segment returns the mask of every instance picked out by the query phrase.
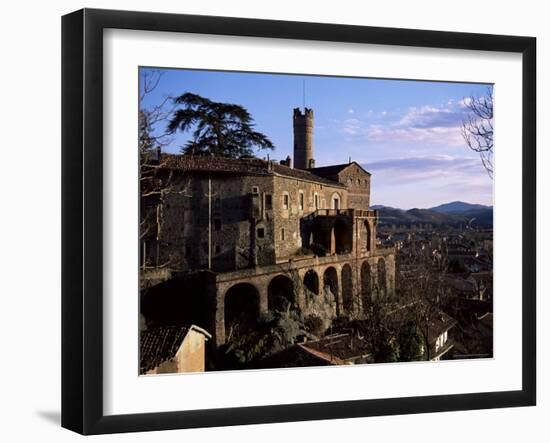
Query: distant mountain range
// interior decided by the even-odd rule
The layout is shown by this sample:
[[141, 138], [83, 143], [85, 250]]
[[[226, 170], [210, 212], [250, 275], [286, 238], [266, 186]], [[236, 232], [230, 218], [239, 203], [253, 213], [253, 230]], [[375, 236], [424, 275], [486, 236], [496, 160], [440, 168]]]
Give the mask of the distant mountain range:
[[371, 208], [379, 210], [379, 219], [381, 224], [409, 225], [414, 224], [455, 225], [464, 225], [469, 223], [474, 226], [487, 227], [492, 227], [493, 221], [493, 207], [456, 201], [425, 209], [414, 208], [407, 210], [380, 205], [375, 205]]
[[453, 201], [455, 202], [446, 203], [435, 207], [429, 208], [430, 210], [442, 213], [459, 214], [467, 213], [473, 211], [478, 211], [491, 209], [492, 211], [492, 206], [488, 206], [477, 204], [472, 204], [459, 201]]

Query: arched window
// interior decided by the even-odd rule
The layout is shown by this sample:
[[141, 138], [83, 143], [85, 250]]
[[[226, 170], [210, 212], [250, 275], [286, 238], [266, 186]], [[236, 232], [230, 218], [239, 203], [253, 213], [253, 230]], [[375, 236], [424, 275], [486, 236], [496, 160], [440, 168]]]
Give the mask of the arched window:
[[341, 202], [340, 197], [338, 193], [333, 193], [331, 201], [331, 209], [335, 209], [336, 210], [341, 209]]
[[304, 192], [300, 190], [299, 193], [299, 210], [302, 211], [304, 210], [305, 204]]
[[290, 204], [290, 198], [288, 193], [286, 192], [284, 192], [282, 197], [283, 199], [282, 204], [283, 210], [289, 210]]

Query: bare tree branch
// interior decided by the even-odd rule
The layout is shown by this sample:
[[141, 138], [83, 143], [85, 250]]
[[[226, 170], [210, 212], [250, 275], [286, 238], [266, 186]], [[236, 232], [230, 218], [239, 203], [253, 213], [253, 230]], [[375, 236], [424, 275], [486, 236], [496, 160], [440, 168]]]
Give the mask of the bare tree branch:
[[[158, 70], [149, 70], [143, 72], [140, 79], [139, 115], [140, 189], [140, 241], [157, 250], [162, 238], [164, 222], [164, 207], [167, 199], [172, 195], [188, 195], [189, 182], [181, 179], [176, 180], [173, 170], [167, 167], [167, 160], [165, 156], [161, 155], [162, 149], [173, 142], [173, 136], [163, 131], [167, 121], [174, 112], [175, 107], [171, 96], [166, 96], [157, 104], [145, 104], [150, 96], [160, 84], [163, 72]], [[162, 264], [158, 256], [153, 260], [149, 260], [148, 256], [143, 257], [142, 266], [147, 267], [164, 268], [177, 266], [180, 258], [171, 255], [167, 258], [163, 257]]]
[[470, 113], [467, 119], [463, 121], [461, 131], [464, 139], [468, 147], [479, 154], [483, 165], [490, 177], [493, 178], [493, 158], [494, 150], [493, 133], [494, 106], [493, 88], [488, 86], [486, 95], [482, 96], [474, 96], [464, 99], [464, 104]]

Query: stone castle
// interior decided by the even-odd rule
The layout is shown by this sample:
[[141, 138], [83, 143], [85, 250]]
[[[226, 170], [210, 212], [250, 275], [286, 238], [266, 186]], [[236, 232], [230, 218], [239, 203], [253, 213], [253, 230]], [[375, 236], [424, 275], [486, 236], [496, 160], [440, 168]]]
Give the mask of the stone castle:
[[394, 297], [395, 260], [394, 249], [376, 247], [377, 211], [370, 209], [370, 189], [371, 175], [356, 162], [316, 167], [314, 157], [313, 130], [313, 110], [296, 108], [293, 113], [294, 135], [294, 167], [290, 157], [278, 162], [256, 158], [235, 159], [159, 154], [159, 166], [164, 172], [164, 179], [171, 188], [157, 209], [159, 224], [155, 233], [144, 238], [141, 249], [142, 277], [162, 264], [167, 264], [174, 276], [200, 275], [202, 297], [208, 298], [204, 305], [208, 314], [202, 325], [213, 335], [213, 342], [219, 346], [225, 342], [228, 327], [235, 317], [245, 312], [252, 318], [272, 309], [282, 309], [286, 303], [306, 313], [318, 304], [314, 300], [321, 297], [334, 315], [359, 315], [372, 297]]

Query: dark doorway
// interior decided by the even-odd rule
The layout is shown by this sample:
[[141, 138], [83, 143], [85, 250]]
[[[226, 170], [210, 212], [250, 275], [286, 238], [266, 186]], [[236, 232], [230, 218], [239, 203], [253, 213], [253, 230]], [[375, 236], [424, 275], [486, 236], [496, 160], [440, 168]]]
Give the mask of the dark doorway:
[[352, 248], [352, 244], [351, 231], [348, 225], [342, 220], [338, 220], [334, 225], [334, 232], [335, 250], [336, 254], [343, 254], [351, 252]]

